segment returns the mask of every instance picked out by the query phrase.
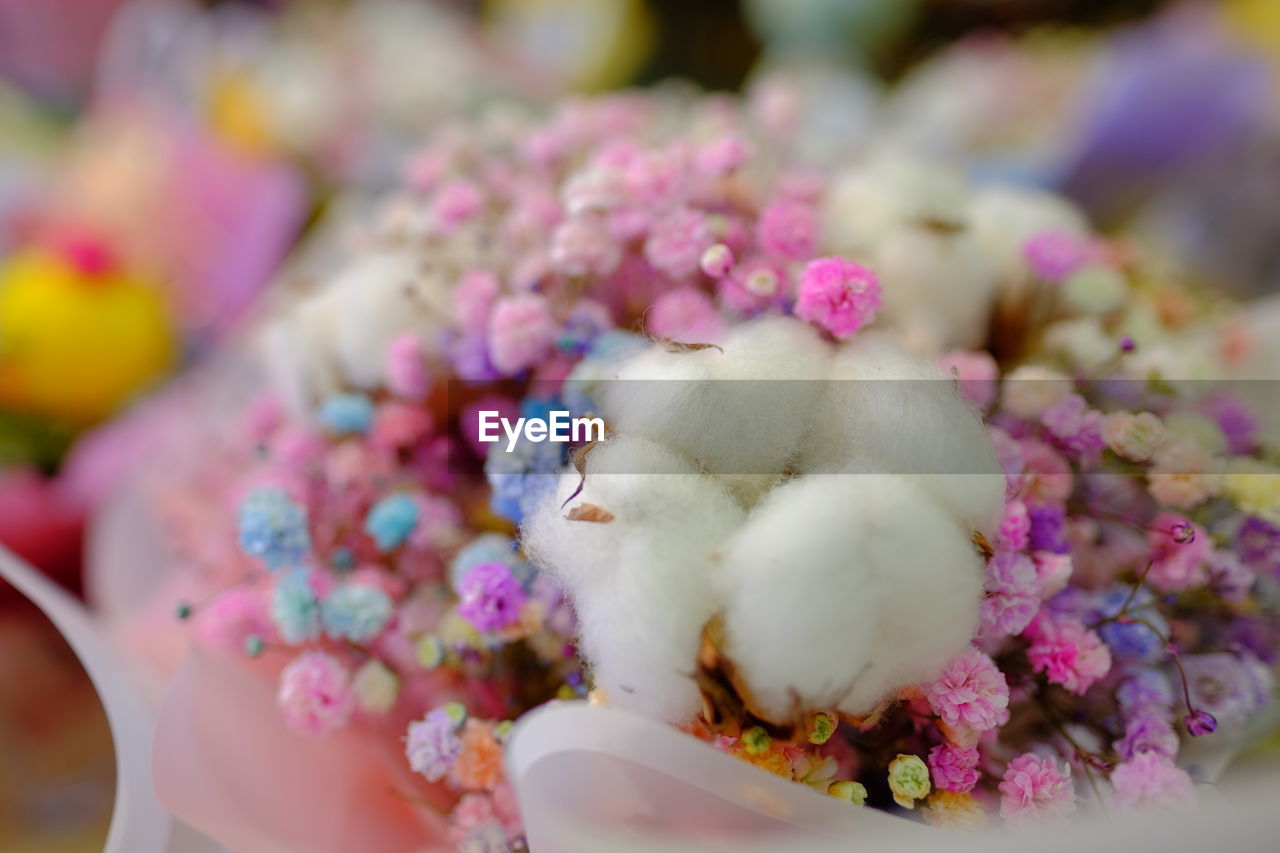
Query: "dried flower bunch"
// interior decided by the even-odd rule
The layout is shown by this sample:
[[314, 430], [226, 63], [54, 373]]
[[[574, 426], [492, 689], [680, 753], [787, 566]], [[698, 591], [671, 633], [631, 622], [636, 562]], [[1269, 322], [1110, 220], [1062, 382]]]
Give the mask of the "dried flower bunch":
[[[265, 357], [274, 385], [192, 474], [167, 488], [223, 497], [216, 509], [173, 518], [190, 563], [235, 582], [183, 610], [199, 643], [251, 659], [279, 683], [280, 710], [291, 727], [321, 736], [344, 728], [403, 745], [404, 796], [447, 811], [462, 850], [518, 849], [522, 831], [500, 758], [510, 721], [546, 700], [588, 695], [668, 721], [747, 761], [850, 802], [920, 812], [947, 826], [1057, 819], [1094, 801], [1114, 809], [1189, 801], [1195, 779], [1177, 760], [1181, 739], [1244, 724], [1271, 701], [1280, 551], [1280, 484], [1274, 449], [1239, 396], [1171, 384], [1201, 354], [1239, 351], [1228, 312], [1143, 275], [1131, 252], [1093, 234], [1065, 201], [1021, 189], [976, 189], [937, 166], [875, 154], [827, 176], [786, 158], [749, 103], [634, 94], [565, 103], [543, 121], [500, 111], [448, 127], [417, 155], [345, 268], [264, 330]], [[479, 411], [534, 417], [558, 410], [603, 416], [610, 434], [594, 445], [477, 442]]]

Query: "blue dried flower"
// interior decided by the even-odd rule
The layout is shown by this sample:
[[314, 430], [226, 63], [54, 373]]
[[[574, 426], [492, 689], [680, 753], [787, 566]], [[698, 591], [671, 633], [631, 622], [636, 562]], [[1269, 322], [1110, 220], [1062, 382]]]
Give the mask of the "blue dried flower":
[[[1134, 622], [1108, 622], [1099, 628], [1098, 633], [1117, 658], [1133, 661], [1152, 662], [1162, 657], [1164, 653], [1164, 636], [1168, 635], [1169, 628], [1167, 620], [1155, 609], [1155, 598], [1149, 590], [1141, 587], [1130, 602], [1126, 614], [1140, 619], [1160, 631], [1159, 636], [1146, 625]], [[1120, 585], [1103, 594], [1095, 604], [1091, 614], [1091, 621], [1114, 618], [1130, 597], [1132, 590], [1130, 586]]]
[[[541, 442], [528, 441], [522, 435], [517, 441], [513, 450], [508, 453], [505, 442], [491, 444], [485, 467], [486, 477], [492, 490], [490, 505], [493, 512], [518, 524], [540, 503], [554, 492], [560, 471], [566, 460], [566, 444], [547, 441]], [[557, 398], [527, 398], [521, 402], [521, 416], [528, 419], [549, 419], [551, 411], [564, 411], [564, 403]]]
[[349, 584], [339, 587], [326, 597], [321, 606], [321, 617], [325, 632], [334, 639], [345, 639], [359, 643], [368, 641], [382, 631], [392, 614], [393, 604], [389, 596], [379, 588], [357, 584]]
[[389, 551], [397, 547], [407, 539], [416, 527], [419, 517], [419, 508], [417, 502], [408, 494], [399, 493], [385, 496], [371, 508], [365, 519], [364, 530], [374, 541], [380, 551]]
[[316, 596], [310, 585], [310, 572], [306, 569], [297, 569], [280, 577], [273, 592], [270, 610], [271, 616], [282, 639], [288, 644], [298, 644], [317, 639], [320, 633], [320, 610]]
[[347, 434], [362, 434], [368, 431], [373, 424], [375, 412], [374, 404], [367, 395], [356, 393], [333, 394], [324, 401], [317, 416], [325, 428], [340, 435]]
[[311, 548], [306, 510], [282, 489], [275, 487], [261, 487], [252, 491], [241, 505], [239, 513], [239, 543], [245, 554], [262, 559], [269, 570], [276, 570], [284, 565], [298, 565]]

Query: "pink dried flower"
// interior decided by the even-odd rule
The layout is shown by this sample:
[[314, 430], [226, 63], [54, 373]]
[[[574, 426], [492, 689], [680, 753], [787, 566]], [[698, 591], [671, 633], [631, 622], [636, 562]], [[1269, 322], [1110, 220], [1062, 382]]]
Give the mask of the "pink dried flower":
[[1077, 394], [1068, 394], [1040, 415], [1041, 421], [1051, 434], [1061, 442], [1061, 446], [1067, 453], [1076, 458], [1094, 459], [1104, 446], [1102, 435], [1102, 414], [1096, 410], [1090, 409], [1086, 401]]
[[703, 254], [715, 241], [715, 236], [705, 216], [689, 208], [680, 208], [670, 213], [662, 216], [654, 222], [644, 248], [645, 257], [654, 268], [675, 279], [685, 279], [695, 274], [699, 269]]
[[777, 302], [784, 289], [786, 280], [785, 271], [757, 256], [737, 265], [730, 276], [721, 279], [718, 284], [718, 297], [725, 307], [740, 314], [749, 316]]
[[1073, 561], [1070, 554], [1061, 554], [1049, 551], [1038, 551], [1031, 555], [1035, 565], [1040, 588], [1040, 594], [1043, 599], [1047, 599], [1055, 595], [1067, 586], [1073, 571]]
[[929, 753], [928, 760], [934, 784], [938, 789], [958, 793], [965, 793], [973, 789], [981, 775], [977, 769], [980, 757], [977, 748], [960, 747], [949, 744], [943, 744], [933, 748]]
[[980, 651], [973, 649], [949, 662], [938, 679], [927, 687], [925, 693], [931, 707], [948, 727], [961, 727], [980, 732], [995, 728], [1008, 720], [1009, 687], [1004, 676], [989, 657]]
[[425, 362], [425, 357], [421, 341], [414, 334], [405, 334], [392, 341], [388, 348], [386, 364], [386, 383], [389, 390], [396, 395], [409, 400], [419, 400], [425, 397], [430, 387], [430, 379]]
[[1032, 439], [1020, 441], [1021, 456], [1024, 468], [1019, 480], [1019, 490], [1024, 499], [1033, 502], [1049, 504], [1063, 504], [1071, 494], [1073, 481], [1070, 464], [1062, 455], [1043, 442]]
[[577, 277], [589, 275], [606, 276], [617, 268], [622, 258], [622, 250], [610, 227], [608, 220], [601, 216], [589, 214], [570, 218], [559, 225], [552, 234], [549, 261], [554, 268], [565, 275]]
[[959, 350], [945, 352], [938, 360], [938, 366], [946, 373], [955, 377], [957, 381], [957, 389], [961, 396], [981, 408], [986, 408], [994, 402], [998, 392], [998, 383], [999, 369], [995, 360], [989, 353], [982, 351], [974, 352]]
[[1062, 282], [1083, 265], [1088, 258], [1088, 244], [1077, 236], [1063, 232], [1050, 230], [1040, 232], [1027, 241], [1023, 250], [1026, 258], [1036, 276], [1047, 281]]
[[1006, 502], [1004, 512], [999, 526], [997, 547], [1007, 550], [1014, 551], [1020, 550], [1026, 547], [1030, 530], [1030, 522], [1026, 506], [1022, 501], [1014, 499]]
[[981, 606], [982, 635], [992, 638], [1017, 635], [1023, 631], [1034, 617], [1039, 608], [1041, 599], [1038, 573], [1034, 563], [1027, 555], [1011, 551], [999, 551], [987, 564], [986, 595]]
[[721, 279], [730, 273], [734, 263], [733, 251], [726, 245], [722, 243], [716, 243], [709, 247], [703, 254], [700, 260], [700, 267], [703, 273], [712, 278]]
[[749, 147], [739, 136], [725, 135], [702, 147], [697, 153], [696, 164], [699, 171], [706, 174], [718, 176], [727, 174], [739, 168], [746, 163], [750, 155]]
[[796, 316], [826, 329], [839, 340], [847, 339], [872, 320], [882, 304], [881, 287], [875, 275], [868, 269], [837, 257], [830, 257], [810, 262], [802, 275], [795, 310]]
[[375, 414], [374, 422], [369, 434], [369, 440], [374, 446], [387, 451], [395, 451], [413, 446], [429, 433], [432, 425], [429, 413], [422, 406], [398, 401], [390, 401], [379, 406]]
[[324, 652], [315, 651], [302, 654], [287, 666], [281, 673], [277, 698], [286, 724], [296, 731], [313, 735], [324, 735], [339, 728], [345, 724], [355, 706], [355, 699], [350, 687], [351, 674], [337, 659]]
[[1028, 753], [1011, 760], [998, 787], [1001, 794], [1000, 814], [1005, 821], [1013, 825], [1037, 824], [1063, 820], [1076, 810], [1076, 799], [1068, 768], [1061, 771], [1055, 761]]
[[418, 522], [408, 540], [411, 546], [428, 551], [446, 550], [457, 545], [463, 526], [463, 517], [461, 511], [454, 501], [442, 496], [432, 495], [414, 496], [418, 506]]
[[606, 212], [621, 206], [627, 200], [627, 190], [623, 176], [617, 169], [600, 166], [577, 172], [565, 184], [563, 194], [566, 209], [570, 215], [575, 216], [589, 212]]
[[1117, 765], [1110, 776], [1114, 791], [1114, 802], [1122, 809], [1131, 811], [1147, 808], [1171, 808], [1187, 806], [1194, 802], [1193, 782], [1186, 772], [1175, 765], [1170, 757], [1155, 751], [1148, 751], [1137, 755], [1130, 761]]
[[497, 370], [508, 375], [514, 375], [538, 363], [551, 349], [557, 330], [557, 325], [549, 304], [545, 298], [537, 294], [523, 294], [502, 299], [497, 302], [490, 318], [487, 338], [490, 360]]
[[713, 341], [719, 338], [724, 330], [724, 323], [711, 299], [704, 292], [691, 288], [681, 288], [664, 293], [653, 305], [646, 318], [650, 330], [655, 336], [688, 343]]
[[256, 636], [267, 642], [275, 638], [276, 632], [268, 611], [267, 602], [260, 590], [246, 586], [235, 586], [223, 592], [199, 610], [195, 620], [196, 639], [205, 647], [237, 655], [243, 654], [249, 637]]
[[817, 246], [818, 222], [813, 206], [799, 201], [785, 200], [771, 204], [763, 210], [757, 224], [757, 238], [764, 251], [792, 260], [802, 260], [812, 256]]
[[1041, 614], [1031, 625], [1026, 633], [1033, 641], [1026, 654], [1036, 672], [1045, 674], [1051, 683], [1058, 684], [1075, 693], [1082, 694], [1093, 684], [1107, 675], [1111, 667], [1110, 651], [1098, 635], [1075, 619]]
[[1203, 584], [1208, 580], [1206, 565], [1211, 551], [1211, 542], [1204, 528], [1191, 522], [1179, 513], [1161, 512], [1152, 522], [1147, 538], [1152, 564], [1146, 580], [1162, 591], [1175, 592]]
[[676, 204], [686, 195], [690, 184], [688, 171], [687, 148], [675, 145], [661, 151], [638, 152], [627, 165], [625, 172], [628, 185], [634, 196], [641, 204], [656, 208], [667, 208]]
[[450, 815], [451, 832], [455, 835], [455, 839], [463, 837], [472, 830], [490, 823], [497, 823], [493, 805], [492, 798], [485, 794], [472, 792], [463, 795]]
[[432, 217], [438, 228], [446, 234], [455, 230], [461, 225], [475, 217], [483, 208], [484, 198], [479, 188], [467, 180], [458, 180], [445, 185], [437, 194], [432, 205]]
[[493, 273], [486, 270], [472, 270], [462, 276], [454, 290], [454, 318], [459, 327], [468, 332], [480, 332], [484, 330], [492, 307], [500, 292], [500, 286], [497, 278]]

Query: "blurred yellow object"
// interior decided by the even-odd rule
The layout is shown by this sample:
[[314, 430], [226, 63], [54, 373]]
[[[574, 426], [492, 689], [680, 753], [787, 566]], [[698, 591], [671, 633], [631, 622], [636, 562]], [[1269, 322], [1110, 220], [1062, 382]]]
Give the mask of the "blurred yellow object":
[[211, 84], [208, 96], [208, 110], [211, 125], [217, 135], [238, 150], [254, 155], [275, 155], [282, 145], [273, 133], [262, 96], [256, 89], [250, 74], [235, 70], [228, 70], [217, 75]]
[[134, 392], [170, 370], [178, 352], [175, 329], [159, 289], [145, 284], [112, 267], [87, 268], [70, 255], [41, 248], [29, 248], [13, 255], [0, 266], [0, 407], [83, 426], [105, 417]]
[[549, 69], [567, 86], [575, 90], [595, 92], [616, 88], [630, 82], [648, 59], [654, 46], [654, 24], [651, 13], [644, 0], [487, 0], [484, 9], [487, 29], [514, 46], [541, 67]]
[[1273, 62], [1280, 62], [1280, 3], [1275, 0], [1229, 0], [1226, 4], [1227, 17], [1235, 30], [1245, 42], [1265, 51]]

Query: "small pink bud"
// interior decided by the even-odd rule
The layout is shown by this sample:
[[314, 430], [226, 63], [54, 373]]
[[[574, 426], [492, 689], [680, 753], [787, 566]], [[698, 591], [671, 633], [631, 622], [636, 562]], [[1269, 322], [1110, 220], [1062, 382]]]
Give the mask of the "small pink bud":
[[734, 263], [734, 257], [731, 249], [723, 243], [716, 243], [708, 248], [703, 254], [700, 260], [700, 266], [703, 272], [710, 277], [718, 279], [726, 276], [732, 268]]
[[1188, 731], [1191, 736], [1196, 737], [1212, 734], [1217, 729], [1217, 721], [1215, 717], [1206, 711], [1198, 709], [1188, 714], [1184, 720]]

